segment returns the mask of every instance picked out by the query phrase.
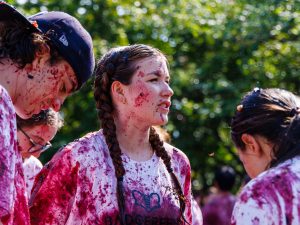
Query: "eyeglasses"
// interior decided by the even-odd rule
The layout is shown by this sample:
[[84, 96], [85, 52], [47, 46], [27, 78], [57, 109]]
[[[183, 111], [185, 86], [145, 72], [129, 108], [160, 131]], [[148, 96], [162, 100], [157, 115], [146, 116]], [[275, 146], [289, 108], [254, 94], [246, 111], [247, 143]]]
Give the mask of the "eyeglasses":
[[32, 146], [28, 149], [28, 152], [31, 153], [41, 152], [41, 153], [47, 150], [51, 147], [52, 147], [52, 145], [48, 140], [45, 145], [41, 145], [41, 144], [35, 142], [24, 130], [19, 127], [18, 126], [18, 130], [19, 130], [27, 137], [30, 142]]

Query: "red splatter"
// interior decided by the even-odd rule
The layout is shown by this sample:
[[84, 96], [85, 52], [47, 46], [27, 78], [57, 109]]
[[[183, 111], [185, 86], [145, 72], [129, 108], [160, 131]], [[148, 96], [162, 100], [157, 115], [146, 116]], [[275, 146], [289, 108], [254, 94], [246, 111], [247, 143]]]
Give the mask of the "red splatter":
[[[63, 155], [59, 154], [63, 159], [57, 162], [59, 163], [55, 165], [50, 163], [47, 167], [44, 167], [40, 174], [37, 176], [36, 180], [29, 205], [30, 205], [31, 223], [34, 224], [62, 224], [68, 214], [70, 200], [74, 195], [76, 191], [76, 185], [79, 167], [81, 166], [77, 162], [75, 167], [72, 167], [69, 160], [67, 152], [64, 152]], [[53, 204], [58, 204], [63, 209], [60, 214], [56, 215], [55, 211], [51, 211]], [[50, 185], [46, 187], [43, 186], [43, 181], [47, 179]], [[48, 210], [48, 212], [45, 216], [45, 214]]]
[[11, 100], [5, 89], [0, 84], [0, 129], [1, 133], [0, 138], [0, 145], [1, 147], [0, 156], [0, 220], [5, 224], [22, 224], [26, 225], [29, 224], [29, 216], [27, 204], [27, 199], [25, 195], [25, 184], [22, 165], [22, 159], [17, 145], [16, 120], [14, 108]]
[[145, 75], [145, 73], [141, 71], [139, 71], [138, 76], [138, 77], [143, 78]]
[[149, 95], [149, 93], [147, 93], [141, 92], [137, 98], [135, 100], [135, 105], [133, 106], [137, 107], [141, 106], [144, 102], [148, 102], [149, 100], [147, 99]]

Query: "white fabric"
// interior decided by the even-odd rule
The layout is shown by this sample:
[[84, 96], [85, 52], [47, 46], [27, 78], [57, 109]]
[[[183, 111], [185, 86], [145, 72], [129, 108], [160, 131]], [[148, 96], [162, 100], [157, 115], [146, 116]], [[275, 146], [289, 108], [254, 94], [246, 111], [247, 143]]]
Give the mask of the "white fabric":
[[18, 147], [17, 142], [16, 119], [15, 111], [11, 100], [6, 90], [0, 85], [0, 221], [6, 225], [19, 224], [25, 225], [29, 224], [29, 216], [27, 204], [27, 198], [25, 192], [25, 186], [22, 165], [22, 159]]
[[[43, 168], [36, 181], [36, 185], [33, 189], [30, 205], [30, 210], [33, 224], [66, 224], [70, 225], [77, 224], [88, 224], [113, 225], [118, 224], [118, 207], [116, 191], [117, 180], [115, 174], [115, 169], [102, 133], [100, 132], [90, 133], [83, 138], [72, 143], [67, 146], [59, 153]], [[154, 223], [159, 224], [177, 224], [176, 220], [179, 214], [179, 202], [175, 193], [170, 175], [167, 171], [163, 161], [154, 154], [148, 161], [142, 162], [137, 162], [132, 160], [126, 155], [122, 155], [122, 159], [126, 172], [124, 179], [124, 191], [126, 207], [125, 212], [126, 221], [130, 224], [150, 224]], [[172, 166], [179, 179], [184, 195], [187, 197], [185, 218], [191, 225], [191, 210], [190, 199], [191, 195], [190, 170], [189, 162], [186, 156], [179, 150], [166, 144], [166, 146], [172, 159]]]
[[31, 157], [24, 159], [23, 165], [24, 175], [26, 185], [26, 189], [27, 195], [29, 198], [31, 194], [32, 185], [33, 187], [34, 180], [36, 176], [41, 170], [43, 166], [40, 160], [33, 156], [29, 156]]
[[200, 207], [194, 198], [193, 196], [191, 201], [192, 209], [192, 225], [203, 225], [203, 220], [202, 213]]
[[267, 170], [251, 181], [244, 187], [234, 208], [232, 220], [232, 224], [237, 225], [253, 224], [256, 225], [299, 225], [300, 223], [300, 166], [300, 157], [298, 157], [287, 161], [274, 168]]

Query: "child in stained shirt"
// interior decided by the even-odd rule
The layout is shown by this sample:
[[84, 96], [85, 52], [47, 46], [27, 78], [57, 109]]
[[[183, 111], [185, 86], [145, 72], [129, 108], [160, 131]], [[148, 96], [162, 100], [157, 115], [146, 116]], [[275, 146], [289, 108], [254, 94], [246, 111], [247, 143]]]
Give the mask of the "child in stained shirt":
[[31, 191], [35, 177], [39, 173], [42, 168], [42, 163], [38, 159], [39, 155], [44, 152], [52, 146], [50, 142], [54, 137], [59, 129], [63, 126], [63, 120], [59, 113], [52, 109], [42, 111], [38, 114], [34, 115], [29, 119], [24, 120], [17, 116], [18, 141], [20, 152], [22, 156], [23, 160], [23, 165], [24, 175], [26, 186], [27, 196], [30, 197]]
[[211, 194], [203, 208], [203, 221], [205, 225], [230, 225], [231, 218], [234, 205], [236, 201], [236, 197], [231, 193], [235, 183], [236, 174], [232, 167], [228, 166], [222, 166], [216, 169], [214, 180], [214, 186], [216, 190], [216, 193]]
[[280, 89], [262, 89], [256, 88], [246, 95], [238, 106], [231, 123], [231, 133], [232, 139], [238, 150], [239, 156], [248, 174], [252, 179], [243, 189], [240, 194], [234, 209], [232, 220], [232, 225], [298, 225], [300, 221], [300, 131], [299, 98], [290, 92]]
[[166, 58], [158, 49], [145, 45], [140, 44], [111, 49], [97, 64], [94, 93], [99, 118], [103, 129], [86, 135], [82, 138], [68, 145], [54, 157], [43, 169], [36, 180], [30, 203], [31, 224], [74, 224], [97, 225], [174, 224], [192, 224], [191, 211], [191, 171], [189, 161], [183, 152], [169, 144], [163, 142], [152, 125], [166, 125], [173, 92], [169, 85], [170, 77]]
[[74, 17], [62, 12], [45, 12], [34, 15], [27, 18], [7, 3], [0, 1], [0, 133], [0, 224], [20, 224], [25, 225], [30, 224], [22, 165], [22, 158], [18, 150], [17, 139], [16, 114], [25, 120], [35, 114], [51, 107], [58, 111], [65, 98], [78, 89], [86, 82], [91, 75], [94, 68], [94, 61], [92, 41], [90, 35]]

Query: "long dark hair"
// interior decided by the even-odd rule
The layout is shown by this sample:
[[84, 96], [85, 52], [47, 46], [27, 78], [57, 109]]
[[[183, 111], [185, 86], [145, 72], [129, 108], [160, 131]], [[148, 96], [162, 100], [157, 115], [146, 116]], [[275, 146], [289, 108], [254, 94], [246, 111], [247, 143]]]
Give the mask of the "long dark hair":
[[18, 21], [13, 19], [9, 21], [0, 22], [0, 60], [8, 58], [10, 59], [21, 68], [25, 67], [26, 64], [32, 63], [35, 58], [36, 53], [38, 52], [43, 45], [48, 45], [50, 49], [50, 53], [51, 57], [49, 62], [53, 64], [57, 62], [62, 59], [62, 58], [47, 36], [41, 33], [28, 28]]
[[299, 98], [290, 92], [282, 89], [271, 88], [269, 89], [263, 89], [255, 88], [254, 90], [245, 95], [241, 102], [237, 107], [237, 110], [231, 121], [231, 136], [234, 143], [237, 147], [243, 151], [245, 149], [245, 145], [241, 139], [242, 134], [246, 133], [253, 135], [259, 135], [266, 138], [269, 141], [274, 144], [272, 155], [272, 160], [268, 166], [273, 167], [283, 162], [296, 156], [300, 155], [300, 129], [299, 104], [300, 106]]
[[[123, 187], [123, 179], [125, 172], [121, 157], [121, 149], [120, 149], [116, 134], [116, 128], [113, 117], [114, 108], [110, 92], [111, 84], [115, 81], [119, 81], [123, 84], [128, 85], [131, 83], [131, 79], [133, 75], [137, 70], [136, 65], [137, 60], [143, 59], [154, 56], [165, 56], [158, 50], [149, 46], [139, 44], [118, 48], [114, 48], [104, 55], [97, 65], [95, 73], [94, 91], [94, 95], [96, 102], [96, 106], [98, 111], [98, 115], [109, 150], [115, 168], [115, 172], [117, 179], [117, 196], [120, 215], [120, 220], [122, 225], [125, 225], [125, 203]], [[157, 156], [162, 159], [172, 179], [175, 190], [179, 198], [180, 203], [181, 219], [185, 220], [183, 215], [185, 208], [185, 200], [179, 181], [172, 168], [171, 163], [171, 158], [165, 149], [162, 142], [154, 128], [151, 127], [150, 132], [149, 141]]]

